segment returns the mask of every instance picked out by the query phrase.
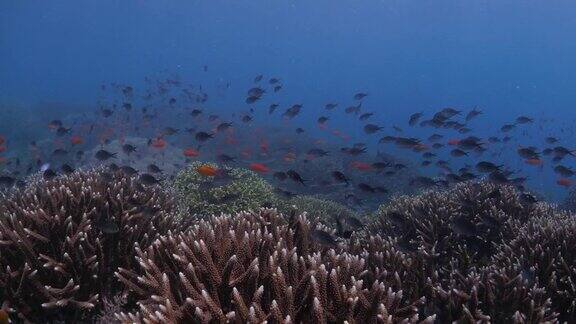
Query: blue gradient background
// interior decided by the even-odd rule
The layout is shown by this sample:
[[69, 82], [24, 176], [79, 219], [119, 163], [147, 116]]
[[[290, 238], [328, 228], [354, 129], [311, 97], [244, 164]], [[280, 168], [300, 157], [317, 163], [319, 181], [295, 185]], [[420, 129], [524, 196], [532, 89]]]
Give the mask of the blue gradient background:
[[[434, 130], [417, 128], [408, 130], [407, 118], [412, 112], [423, 111], [428, 115], [446, 105], [468, 110], [478, 105], [486, 114], [469, 124], [475, 135], [482, 137], [495, 135], [502, 124], [513, 121], [520, 114], [536, 117], [536, 124], [518, 129], [502, 155], [492, 158], [488, 151], [483, 158], [502, 161], [514, 169], [522, 169], [530, 178], [530, 186], [550, 196], [561, 197], [564, 191], [555, 185], [556, 178], [548, 162], [543, 172], [529, 168], [513, 152], [518, 145], [542, 145], [543, 136], [555, 135], [560, 137], [564, 146], [574, 149], [573, 127], [576, 114], [576, 1], [498, 0], [373, 1], [313, 0], [283, 1], [256, 0], [120, 1], [104, 0], [8, 1], [0, 1], [0, 104], [4, 107], [38, 106], [38, 102], [58, 102], [93, 110], [98, 88], [102, 82], [138, 83], [147, 75], [163, 71], [177, 74], [209, 87], [230, 80], [232, 88], [218, 103], [227, 109], [246, 109], [243, 97], [254, 76], [259, 73], [282, 78], [284, 85], [283, 104], [304, 103], [305, 107], [296, 122], [314, 124], [327, 102], [339, 102], [341, 109], [351, 102], [351, 96], [358, 91], [370, 93], [363, 108], [377, 113], [374, 121], [385, 126], [397, 125], [405, 129], [405, 135], [427, 137]], [[343, 114], [332, 114], [332, 125], [366, 142], [361, 123]], [[449, 131], [440, 131], [449, 138], [463, 136]], [[574, 159], [569, 156], [564, 164], [572, 167]], [[39, 111], [40, 115], [52, 116], [50, 111]], [[368, 140], [375, 148], [378, 137]], [[201, 73], [204, 65], [209, 66], [209, 73]]]

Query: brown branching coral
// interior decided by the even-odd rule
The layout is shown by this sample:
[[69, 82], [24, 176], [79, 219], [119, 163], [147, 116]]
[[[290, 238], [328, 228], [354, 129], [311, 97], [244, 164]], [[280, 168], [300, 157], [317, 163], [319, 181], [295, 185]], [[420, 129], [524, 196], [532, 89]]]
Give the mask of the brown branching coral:
[[172, 202], [160, 189], [153, 186], [144, 186], [133, 179], [99, 170], [93, 170], [56, 178], [49, 181], [40, 180], [32, 183], [23, 189], [12, 193], [0, 202], [0, 298], [7, 301], [15, 309], [20, 320], [48, 322], [53, 321], [78, 321], [90, 318], [100, 307], [102, 298], [111, 298], [124, 288], [115, 280], [113, 274], [118, 267], [129, 268], [135, 266], [134, 252], [132, 248], [135, 241], [141, 246], [146, 246], [156, 239], [156, 235], [166, 233], [173, 225], [171, 218], [165, 215], [170, 212]]
[[470, 323], [474, 322], [513, 323], [557, 323], [558, 313], [553, 311], [550, 299], [545, 290], [534, 285], [528, 285], [520, 279], [520, 277], [507, 269], [501, 269], [493, 265], [479, 270], [471, 269], [468, 274], [464, 275], [457, 271], [451, 271], [449, 280], [443, 284], [434, 286], [434, 308], [439, 315], [439, 320], [447, 322], [465, 322]]
[[[381, 235], [383, 244], [393, 245], [390, 251], [400, 251], [404, 254], [392, 269], [399, 273], [405, 292], [412, 297], [427, 296], [427, 303], [424, 314], [438, 314], [438, 320], [443, 322], [462, 321], [467, 322], [482, 321], [511, 322], [516, 319], [525, 322], [553, 321], [556, 315], [543, 289], [523, 284], [517, 280], [518, 273], [509, 270], [505, 271], [494, 265], [493, 257], [503, 246], [517, 237], [526, 224], [539, 217], [556, 217], [556, 211], [545, 203], [535, 203], [512, 188], [486, 183], [465, 183], [443, 192], [432, 191], [416, 197], [402, 197], [381, 208], [379, 221], [369, 226], [370, 232]], [[381, 266], [385, 269], [390, 269], [390, 262]]]
[[501, 246], [498, 253], [494, 257], [494, 266], [496, 274], [502, 277], [506, 276], [512, 281], [521, 283], [525, 286], [544, 291], [551, 302], [551, 309], [558, 313], [561, 321], [571, 322], [576, 320], [576, 220], [575, 216], [556, 212], [553, 217], [537, 217], [519, 230], [516, 237], [508, 243]]
[[171, 216], [172, 204], [165, 192], [154, 186], [144, 186], [135, 179], [98, 170], [34, 183], [5, 197], [0, 204], [0, 294], [6, 310], [22, 321], [60, 322], [193, 323], [203, 322], [268, 323], [348, 322], [363, 323], [432, 323], [541, 323], [572, 322], [576, 316], [576, 219], [544, 203], [538, 203], [509, 187], [486, 184], [461, 184], [450, 190], [396, 199], [380, 209], [380, 218], [368, 227], [358, 226], [348, 235], [290, 210], [290, 217], [271, 209], [194, 220], [184, 226]]
[[573, 213], [576, 213], [576, 188], [575, 190], [574, 188], [569, 190], [568, 194], [564, 200], [560, 205], [560, 208]]
[[533, 216], [537, 204], [523, 203], [514, 188], [486, 183], [464, 183], [446, 191], [430, 191], [415, 197], [399, 197], [387, 205], [380, 208], [378, 221], [370, 226], [371, 233], [396, 238], [398, 248], [404, 252], [419, 254], [434, 266], [434, 270], [448, 270], [453, 267], [464, 269], [472, 265], [485, 265], [495, 251], [494, 245], [515, 236], [518, 227]]
[[[362, 323], [379, 322], [388, 323], [419, 321], [418, 308], [424, 300], [408, 301], [403, 292], [394, 290], [370, 274], [365, 257], [348, 253], [343, 250], [344, 246], [336, 250], [323, 248], [312, 240], [310, 234], [314, 229], [304, 216], [295, 217], [289, 224], [273, 210], [263, 210], [254, 213], [242, 213], [233, 217], [227, 216], [215, 217], [208, 221], [203, 221], [184, 233], [172, 233], [160, 237], [147, 249], [136, 247], [140, 268], [134, 271], [123, 268], [115, 275], [125, 284], [143, 297], [139, 303], [140, 311], [136, 313], [122, 313], [117, 315], [122, 322], [173, 323], [202, 322], [248, 322], [253, 323], [267, 321], [275, 323], [304, 322], [357, 322]], [[424, 321], [433, 322], [433, 315]]]

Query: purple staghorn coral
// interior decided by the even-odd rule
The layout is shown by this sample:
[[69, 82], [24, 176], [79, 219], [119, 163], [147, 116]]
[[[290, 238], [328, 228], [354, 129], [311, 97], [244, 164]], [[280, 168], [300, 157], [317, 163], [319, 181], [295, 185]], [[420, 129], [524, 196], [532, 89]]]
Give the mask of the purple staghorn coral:
[[[413, 298], [425, 295], [427, 302], [424, 314], [437, 314], [439, 322], [507, 322], [528, 323], [555, 322], [560, 311], [566, 313], [569, 309], [553, 302], [555, 293], [529, 282], [519, 280], [521, 273], [534, 265], [535, 260], [527, 250], [539, 251], [539, 243], [558, 247], [563, 245], [551, 236], [540, 235], [541, 243], [532, 239], [527, 242], [525, 238], [532, 237], [526, 232], [531, 228], [543, 229], [541, 219], [555, 220], [565, 217], [548, 204], [535, 202], [517, 192], [514, 188], [487, 183], [464, 183], [446, 191], [431, 191], [415, 197], [400, 197], [380, 209], [380, 218], [369, 226], [369, 231], [382, 237], [382, 241], [403, 253], [404, 262], [394, 263], [407, 266], [400, 267], [401, 281], [408, 286], [403, 290]], [[507, 244], [516, 245], [514, 258], [510, 257], [511, 250]], [[515, 265], [518, 261], [523, 259], [525, 268]], [[524, 242], [523, 251], [519, 242]]]
[[[173, 233], [162, 236], [146, 249], [136, 247], [140, 267], [134, 270], [120, 269], [116, 275], [124, 283], [141, 296], [138, 312], [117, 314], [121, 322], [172, 323], [201, 322], [261, 322], [265, 321], [282, 323], [315, 322], [404, 322], [412, 323], [419, 322], [418, 308], [423, 302], [422, 298], [412, 302], [405, 299], [403, 291], [396, 291], [376, 280], [363, 280], [362, 277], [370, 277], [365, 257], [347, 253], [343, 248], [329, 249], [321, 247], [311, 239], [312, 225], [302, 216], [295, 217], [289, 224], [275, 210], [261, 210], [260, 212], [242, 213], [233, 217], [227, 216], [215, 217], [208, 221], [202, 221], [185, 233]], [[431, 316], [423, 322], [432, 322], [435, 316]]]
[[576, 222], [575, 217], [516, 192], [513, 188], [486, 183], [464, 183], [446, 191], [431, 191], [415, 197], [399, 197], [380, 209], [378, 219], [347, 234], [308, 219], [306, 213], [297, 214], [293, 209], [287, 217], [272, 208], [179, 222], [172, 215], [173, 205], [169, 196], [158, 186], [147, 186], [132, 178], [100, 169], [31, 183], [23, 189], [15, 189], [0, 200], [0, 297], [12, 320], [36, 322], [162, 323], [215, 322], [259, 322], [298, 323], [303, 322], [350, 323], [543, 323], [572, 322], [576, 316], [576, 253]]
[[77, 321], [89, 319], [101, 306], [102, 298], [115, 296], [125, 288], [114, 279], [113, 273], [120, 266], [129, 268], [135, 266], [133, 243], [138, 242], [142, 247], [150, 244], [159, 233], [166, 233], [173, 225], [170, 217], [166, 217], [172, 206], [170, 199], [159, 188], [143, 186], [134, 179], [100, 170], [80, 172], [46, 181], [39, 180], [20, 190], [8, 194], [0, 203], [0, 296], [17, 312], [14, 316], [23, 321], [41, 322], [52, 321]]

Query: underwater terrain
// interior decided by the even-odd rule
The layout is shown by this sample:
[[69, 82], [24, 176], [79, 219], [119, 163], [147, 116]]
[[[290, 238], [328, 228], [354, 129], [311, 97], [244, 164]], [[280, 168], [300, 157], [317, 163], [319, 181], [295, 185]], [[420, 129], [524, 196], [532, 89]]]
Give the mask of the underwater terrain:
[[576, 5], [570, 2], [456, 0], [424, 1], [225, 1], [53, 1], [0, 2], [0, 323], [576, 323], [576, 192], [574, 185], [576, 105], [576, 45], [568, 40], [576, 28]]

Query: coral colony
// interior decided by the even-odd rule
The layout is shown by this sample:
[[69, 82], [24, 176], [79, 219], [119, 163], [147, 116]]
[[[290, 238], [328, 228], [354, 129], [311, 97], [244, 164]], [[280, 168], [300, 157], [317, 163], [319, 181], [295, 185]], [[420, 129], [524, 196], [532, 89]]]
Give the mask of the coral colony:
[[310, 197], [287, 198], [276, 194], [262, 177], [246, 169], [228, 169], [218, 174], [198, 163], [181, 172], [172, 184], [157, 183], [113, 169], [80, 170], [50, 179], [38, 178], [4, 193], [0, 205], [0, 296], [3, 302], [2, 310], [14, 322], [179, 323], [313, 323], [539, 323], [571, 322], [576, 315], [576, 219], [561, 210], [506, 185], [466, 182], [447, 190], [427, 191], [413, 197], [401, 196], [380, 207], [375, 215], [359, 215], [336, 202]]

